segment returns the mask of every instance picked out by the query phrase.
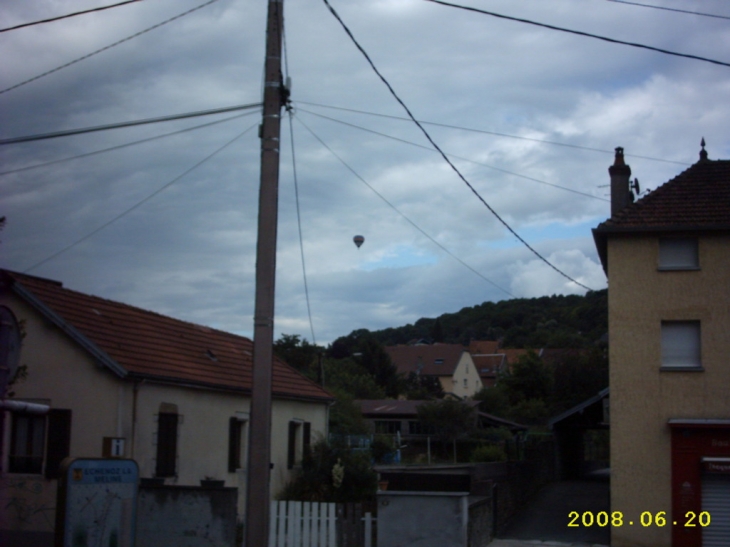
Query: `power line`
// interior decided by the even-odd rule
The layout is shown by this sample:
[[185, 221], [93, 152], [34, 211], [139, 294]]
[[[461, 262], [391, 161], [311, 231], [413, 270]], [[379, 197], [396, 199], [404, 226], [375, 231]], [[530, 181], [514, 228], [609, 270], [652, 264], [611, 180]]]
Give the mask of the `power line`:
[[51, 22], [76, 16], [109, 9], [122, 6], [128, 4], [138, 2], [142, 0], [127, 0], [122, 2], [115, 4], [86, 10], [46, 19], [22, 24], [11, 27], [0, 29], [0, 33], [27, 27]]
[[108, 152], [167, 137], [207, 127], [248, 116], [256, 112], [249, 112], [227, 118], [195, 126], [160, 135], [139, 140], [99, 150], [47, 162], [0, 172], [0, 176], [48, 166]]
[[139, 36], [173, 21], [207, 6], [218, 0], [210, 0], [202, 4], [155, 25], [109, 45], [58, 67], [21, 82], [5, 89], [0, 90], [0, 95], [34, 81], [93, 56]]
[[607, 1], [618, 3], [649, 8], [682, 13], [695, 15], [714, 18], [725, 19], [730, 19], [730, 17], [726, 16], [696, 12], [674, 8], [662, 7], [663, 6], [650, 5], [622, 0], [609, 0]]
[[[560, 142], [514, 135], [479, 129], [427, 121], [419, 120], [420, 124], [449, 128], [515, 139], [576, 149], [610, 154], [613, 155], [615, 151], [589, 147]], [[298, 100], [297, 103], [320, 107], [362, 114], [391, 119], [412, 122], [410, 118], [371, 112], [354, 109], [333, 106]], [[634, 158], [686, 166], [691, 165], [686, 162], [681, 162], [632, 154], [625, 154], [626, 157], [634, 157]]]
[[261, 107], [261, 103], [251, 103], [253, 104], [242, 105], [166, 116], [104, 125], [77, 129], [67, 130], [49, 133], [26, 136], [4, 139], [0, 139], [0, 145], [12, 144], [42, 140], [107, 130], [142, 125], [164, 122], [195, 117], [205, 116]]
[[357, 41], [354, 36], [327, 0], [323, 0], [333, 15], [339, 22], [354, 44], [363, 55], [376, 74], [386, 86], [393, 96], [405, 110], [408, 115], [419, 128], [434, 148], [440, 153], [443, 158], [457, 175], [467, 186], [472, 192], [499, 221], [512, 234], [526, 247], [542, 261], [555, 271], [570, 281], [590, 291], [591, 289], [585, 285], [574, 279], [559, 269], [544, 257], [536, 250], [509, 225], [484, 199], [451, 161], [431, 137], [430, 135], [418, 121], [382, 74], [377, 69], [367, 53]]
[[293, 177], [295, 193], [296, 209], [301, 259], [302, 265], [303, 281], [309, 321], [312, 338], [312, 343], [316, 346], [316, 341], [311, 311], [306, 270], [301, 219], [296, 163], [294, 135], [292, 118], [293, 114], [292, 110], [288, 108], [289, 116], [289, 123], [291, 143], [293, 171]]
[[298, 117], [297, 121], [302, 124], [319, 143], [325, 148], [336, 158], [360, 181], [386, 204], [403, 218], [417, 230], [442, 250], [457, 261], [475, 274], [512, 298], [517, 297], [485, 276], [454, 254], [447, 248], [436, 240], [401, 211], [371, 185], [361, 176], [323, 141], [317, 134]]
[[[587, 197], [608, 202], [611, 200], [562, 186], [524, 175], [516, 173], [467, 158], [448, 153], [447, 156], [472, 163], [507, 174], [549, 186]], [[426, 146], [403, 139], [389, 135], [366, 128], [347, 122], [303, 109], [298, 109], [298, 111], [303, 112], [338, 123], [390, 139], [407, 144], [433, 152], [438, 153], [433, 147]]]
[[722, 66], [730, 67], [730, 63], [693, 55], [680, 53], [655, 47], [637, 43], [623, 41], [607, 37], [541, 23], [530, 20], [508, 16], [476, 8], [449, 3], [442, 0], [426, 0], [426, 1], [487, 15], [499, 18], [528, 24], [549, 29], [601, 40], [612, 43], [631, 46], [670, 55], [702, 61]]
[[187, 175], [245, 135], [259, 123], [256, 123], [234, 138], [169, 182], [116, 216], [72, 243], [42, 260], [23, 270], [23, 274], [29, 272], [73, 248], [84, 241], [85, 241], [115, 222], [133, 211], [162, 192]]

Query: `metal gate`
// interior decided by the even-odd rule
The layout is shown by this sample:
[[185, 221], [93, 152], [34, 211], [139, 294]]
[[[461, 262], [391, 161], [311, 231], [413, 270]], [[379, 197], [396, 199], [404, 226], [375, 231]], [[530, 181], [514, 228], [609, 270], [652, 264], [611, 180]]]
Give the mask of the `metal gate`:
[[[712, 474], [703, 474], [702, 483], [702, 511], [710, 514], [710, 525], [702, 528], [703, 547], [726, 547], [730, 545], [730, 475]], [[704, 521], [698, 520], [697, 525], [702, 525]], [[706, 515], [697, 515], [701, 517], [706, 518]]]

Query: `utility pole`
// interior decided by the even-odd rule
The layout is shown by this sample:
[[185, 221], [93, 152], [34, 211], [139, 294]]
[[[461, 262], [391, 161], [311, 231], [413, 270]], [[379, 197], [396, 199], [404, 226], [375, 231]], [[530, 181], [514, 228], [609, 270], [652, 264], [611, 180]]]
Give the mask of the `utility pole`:
[[287, 101], [287, 92], [282, 82], [281, 63], [281, 52], [283, 21], [283, 0], [268, 0], [263, 119], [260, 129], [261, 147], [261, 160], [254, 325], [253, 378], [251, 404], [251, 418], [249, 435], [245, 535], [247, 547], [263, 547], [268, 545], [270, 496], [271, 436], [273, 347], [274, 306], [276, 261], [276, 245], [278, 206], [279, 152], [281, 108]]

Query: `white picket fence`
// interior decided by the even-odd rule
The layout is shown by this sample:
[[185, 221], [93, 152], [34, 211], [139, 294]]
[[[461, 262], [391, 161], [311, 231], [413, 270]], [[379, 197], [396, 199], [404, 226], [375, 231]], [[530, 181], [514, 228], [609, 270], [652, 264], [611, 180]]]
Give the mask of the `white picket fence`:
[[[270, 526], [268, 547], [337, 547], [337, 507], [335, 503], [300, 502], [296, 501], [272, 501], [270, 509]], [[364, 547], [372, 547], [372, 532], [373, 520], [370, 513], [366, 513], [363, 519], [364, 523]]]

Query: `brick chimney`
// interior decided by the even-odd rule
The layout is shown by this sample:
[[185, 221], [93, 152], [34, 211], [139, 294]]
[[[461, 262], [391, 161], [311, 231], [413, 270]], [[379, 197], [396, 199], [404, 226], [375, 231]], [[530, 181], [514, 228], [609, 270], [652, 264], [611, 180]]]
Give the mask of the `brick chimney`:
[[611, 182], [611, 216], [614, 216], [632, 202], [632, 198], [630, 192], [630, 182], [631, 170], [629, 166], [625, 164], [623, 150], [622, 146], [615, 149], [615, 160], [613, 165], [608, 168]]

